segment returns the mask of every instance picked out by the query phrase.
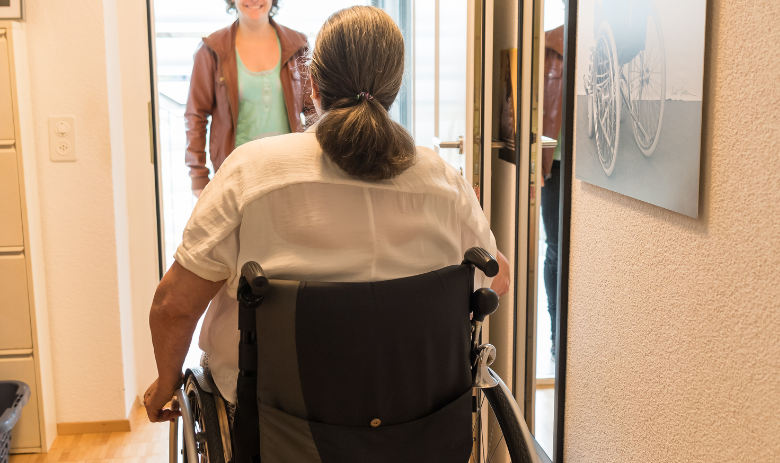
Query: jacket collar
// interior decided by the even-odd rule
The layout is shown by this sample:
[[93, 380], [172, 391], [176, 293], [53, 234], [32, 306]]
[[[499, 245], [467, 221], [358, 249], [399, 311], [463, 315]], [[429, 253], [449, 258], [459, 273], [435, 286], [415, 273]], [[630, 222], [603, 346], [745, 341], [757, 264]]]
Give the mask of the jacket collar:
[[[238, 19], [233, 24], [228, 27], [219, 30], [206, 37], [203, 38], [203, 42], [217, 54], [220, 60], [224, 61], [235, 55], [235, 44], [238, 25]], [[275, 22], [272, 18], [270, 22], [275, 29], [281, 45], [281, 64], [285, 63], [296, 54], [299, 50], [307, 45], [308, 41], [307, 37], [303, 34], [292, 30]]]

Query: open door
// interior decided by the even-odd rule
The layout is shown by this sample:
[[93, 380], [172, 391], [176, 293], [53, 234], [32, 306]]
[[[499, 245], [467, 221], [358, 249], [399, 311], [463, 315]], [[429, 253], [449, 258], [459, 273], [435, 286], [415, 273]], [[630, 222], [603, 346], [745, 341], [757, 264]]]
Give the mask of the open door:
[[491, 127], [492, 99], [484, 97], [492, 93], [492, 26], [493, 0], [416, 0], [414, 4], [414, 56], [413, 60], [414, 90], [414, 115], [413, 132], [417, 145], [432, 147], [465, 177], [478, 192], [486, 215], [490, 220], [490, 174], [490, 156], [485, 157], [485, 149], [490, 150], [490, 139], [485, 137], [485, 129]]

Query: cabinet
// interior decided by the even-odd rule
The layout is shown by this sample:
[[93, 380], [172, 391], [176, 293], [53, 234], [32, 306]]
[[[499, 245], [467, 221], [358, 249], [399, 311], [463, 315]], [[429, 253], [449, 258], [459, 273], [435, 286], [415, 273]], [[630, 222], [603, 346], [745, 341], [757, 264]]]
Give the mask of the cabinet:
[[23, 235], [20, 192], [20, 187], [18, 179], [17, 158], [16, 150], [12, 148], [4, 148], [0, 147], [0, 216], [2, 219], [0, 222], [0, 247], [19, 247], [23, 246]]
[[32, 131], [30, 93], [26, 86], [29, 81], [26, 68], [24, 24], [0, 21], [0, 380], [16, 380], [24, 382], [30, 386], [32, 394], [12, 435], [11, 453], [47, 452], [56, 436], [56, 424], [46, 306], [44, 273], [42, 260], [34, 142]]
[[33, 449], [41, 446], [38, 414], [37, 385], [33, 356], [28, 355], [0, 357], [0, 376], [5, 376], [15, 380], [24, 382], [31, 387], [31, 399], [23, 409], [21, 419], [13, 429], [11, 447], [12, 451], [22, 449]]
[[15, 127], [13, 113], [11, 77], [11, 72], [8, 34], [3, 33], [0, 37], [0, 68], [0, 144], [11, 142], [15, 139]]
[[10, 350], [33, 349], [32, 340], [26, 266], [23, 252], [18, 253], [0, 254], [0, 313], [2, 317], [0, 321], [0, 352]]

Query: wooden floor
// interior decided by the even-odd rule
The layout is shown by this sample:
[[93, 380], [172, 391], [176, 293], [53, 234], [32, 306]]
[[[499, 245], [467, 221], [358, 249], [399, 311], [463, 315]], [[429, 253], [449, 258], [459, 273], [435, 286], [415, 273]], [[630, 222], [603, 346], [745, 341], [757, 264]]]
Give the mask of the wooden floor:
[[168, 459], [168, 441], [169, 423], [150, 423], [142, 409], [133, 420], [131, 432], [120, 432], [93, 434], [67, 435], [59, 436], [55, 441], [49, 453], [43, 454], [11, 455], [9, 463], [85, 462], [142, 463], [166, 463]]

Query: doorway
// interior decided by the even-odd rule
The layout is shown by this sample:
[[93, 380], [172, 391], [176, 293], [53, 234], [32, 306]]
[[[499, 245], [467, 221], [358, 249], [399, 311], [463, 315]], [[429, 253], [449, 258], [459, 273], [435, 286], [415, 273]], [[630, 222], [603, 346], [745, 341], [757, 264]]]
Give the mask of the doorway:
[[[310, 47], [314, 45], [319, 28], [334, 11], [354, 5], [370, 5], [382, 8], [391, 15], [403, 33], [406, 45], [405, 75], [400, 94], [390, 110], [391, 117], [409, 130], [419, 145], [433, 148], [466, 177], [472, 172], [470, 158], [473, 148], [467, 144], [472, 137], [466, 129], [473, 115], [468, 100], [473, 95], [467, 71], [474, 52], [468, 52], [468, 0], [457, 0], [457, 4], [446, 4], [441, 0], [336, 0], [325, 2], [317, 0], [280, 0], [278, 11], [274, 18], [277, 22], [307, 35]], [[153, 72], [157, 128], [157, 145], [156, 162], [158, 174], [159, 231], [161, 255], [160, 269], [163, 274], [173, 263], [173, 256], [181, 242], [182, 234], [197, 201], [191, 190], [191, 181], [184, 157], [187, 142], [184, 116], [195, 52], [203, 37], [236, 21], [236, 13], [227, 11], [224, 0], [149, 0], [154, 67]], [[199, 323], [184, 365], [185, 368], [199, 365], [200, 351], [198, 344], [201, 323]], [[437, 142], [437, 137], [447, 140], [462, 140], [460, 147], [450, 148]], [[208, 155], [206, 166], [212, 176], [214, 170]]]
[[[555, 336], [555, 314], [557, 310], [556, 297], [557, 289], [558, 241], [560, 185], [560, 134], [545, 133], [556, 141], [554, 148], [547, 148], [542, 151], [552, 151], [552, 164], [540, 192], [540, 206], [536, 223], [538, 224], [538, 266], [536, 291], [537, 297], [536, 312], [536, 365], [535, 416], [535, 436], [548, 455], [553, 455], [553, 446], [556, 361]], [[544, 74], [539, 90], [544, 92], [546, 79], [561, 79], [561, 75], [553, 75], [562, 67], [553, 69], [553, 64], [544, 61], [564, 58], [549, 46], [557, 48], [557, 44], [547, 44], [547, 39], [558, 41], [558, 35], [562, 41], [565, 12], [565, 6], [562, 0], [545, 0], [543, 11], [543, 30], [545, 37], [544, 53], [540, 54], [540, 66]], [[551, 102], [546, 102], [543, 111]], [[543, 117], [543, 125], [547, 118]]]
[[[173, 263], [173, 256], [181, 242], [182, 234], [197, 201], [192, 192], [189, 169], [183, 160], [187, 142], [184, 116], [195, 52], [202, 39], [215, 31], [230, 25], [236, 20], [235, 13], [227, 11], [225, 2], [220, 0], [153, 0], [154, 34], [159, 140], [157, 157], [161, 206], [161, 247], [163, 251], [161, 266], [165, 272]], [[314, 0], [284, 0], [274, 19], [284, 25], [307, 35], [310, 44], [314, 43], [318, 30], [330, 14], [337, 10], [358, 4], [376, 4], [377, 0], [332, 0], [325, 2]], [[197, 326], [190, 349], [184, 363], [184, 368], [199, 366], [201, 352], [198, 343], [202, 322], [202, 318]], [[409, 111], [397, 104], [393, 114], [399, 121]], [[208, 155], [206, 166], [213, 175], [214, 170]]]

